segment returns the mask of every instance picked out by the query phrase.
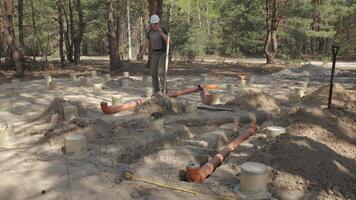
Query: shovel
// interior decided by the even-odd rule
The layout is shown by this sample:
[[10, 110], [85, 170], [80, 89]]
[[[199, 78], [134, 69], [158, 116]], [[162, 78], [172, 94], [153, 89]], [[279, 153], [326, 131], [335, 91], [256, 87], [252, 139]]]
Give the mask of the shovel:
[[339, 49], [339, 46], [333, 45], [332, 46], [333, 62], [331, 74], [330, 85], [329, 94], [328, 105], [328, 109], [332, 108], [331, 107], [332, 98], [333, 88], [333, 83], [335, 68], [336, 64], [336, 60]]

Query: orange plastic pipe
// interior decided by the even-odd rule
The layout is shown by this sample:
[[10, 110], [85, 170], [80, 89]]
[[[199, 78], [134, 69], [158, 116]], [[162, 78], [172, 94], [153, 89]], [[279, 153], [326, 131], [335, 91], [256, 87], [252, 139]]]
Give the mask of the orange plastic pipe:
[[[105, 102], [101, 102], [101, 107], [102, 111], [106, 114], [112, 114], [120, 112], [126, 110], [135, 108], [138, 106], [142, 105], [144, 102], [144, 100], [143, 99], [135, 101], [126, 103], [122, 105], [116, 107], [110, 106], [107, 105], [109, 104]], [[205, 89], [205, 90], [210, 89], [217, 89], [220, 87], [217, 85], [200, 85], [190, 88], [184, 89], [179, 91], [171, 92], [167, 94], [168, 97], [173, 98], [184, 95], [189, 94]]]
[[197, 182], [201, 183], [216, 170], [216, 168], [220, 166], [224, 160], [228, 157], [230, 153], [236, 149], [241, 143], [251, 136], [255, 134], [257, 127], [255, 123], [253, 123], [245, 132], [241, 134], [224, 148], [222, 151], [215, 155], [215, 157], [210, 160], [200, 168], [191, 168], [187, 167], [186, 172], [187, 177], [188, 181], [193, 182]]
[[137, 107], [138, 106], [142, 105], [144, 102], [144, 100], [140, 99], [142, 100], [138, 100], [126, 103], [122, 105], [116, 107], [110, 106], [109, 107], [107, 102], [101, 102], [100, 106], [101, 106], [102, 111], [106, 114], [112, 114], [120, 112], [126, 110], [132, 109]]

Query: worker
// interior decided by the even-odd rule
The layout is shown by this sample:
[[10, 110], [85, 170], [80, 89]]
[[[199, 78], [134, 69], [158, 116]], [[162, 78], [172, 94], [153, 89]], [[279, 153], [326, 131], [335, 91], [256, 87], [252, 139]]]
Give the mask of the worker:
[[137, 56], [137, 58], [142, 58], [144, 53], [149, 46], [152, 53], [150, 64], [150, 72], [152, 77], [152, 81], [154, 92], [160, 92], [160, 82], [163, 88], [163, 77], [165, 68], [166, 48], [168, 40], [168, 33], [166, 29], [160, 24], [160, 18], [156, 15], [152, 15], [150, 18], [150, 29], [146, 34], [146, 38], [145, 43], [143, 47]]

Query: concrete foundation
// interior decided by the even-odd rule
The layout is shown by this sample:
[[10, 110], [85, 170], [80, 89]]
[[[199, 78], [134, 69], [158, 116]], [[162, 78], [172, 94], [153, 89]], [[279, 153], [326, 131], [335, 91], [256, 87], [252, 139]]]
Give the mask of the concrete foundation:
[[205, 83], [207, 81], [208, 77], [208, 75], [206, 74], [201, 74], [200, 78], [200, 82], [203, 83]]
[[70, 73], [70, 77], [72, 81], [77, 81], [77, 74], [75, 73]]
[[12, 86], [15, 91], [19, 90], [20, 84], [20, 80], [18, 79], [13, 79], [12, 82]]
[[93, 87], [93, 94], [96, 95], [100, 95], [102, 92], [102, 85], [100, 84], [94, 84]]
[[271, 126], [266, 128], [267, 139], [270, 140], [274, 141], [276, 137], [284, 133], [286, 133], [286, 129], [282, 127], [276, 126]]
[[47, 86], [49, 86], [52, 80], [52, 77], [50, 76], [45, 76], [45, 82]]
[[70, 135], [65, 137], [65, 144], [66, 154], [69, 158], [80, 159], [85, 157], [87, 152], [87, 141], [85, 136], [83, 135]]
[[240, 189], [241, 193], [252, 199], [267, 199], [269, 195], [267, 187], [268, 176], [267, 175], [267, 167], [264, 165], [259, 163], [251, 162], [246, 162], [241, 165], [240, 185]]
[[192, 100], [189, 100], [185, 102], [184, 111], [186, 113], [192, 113], [197, 111], [197, 102]]
[[122, 79], [121, 80], [121, 87], [124, 88], [129, 88], [130, 86], [130, 80], [126, 78]]
[[239, 83], [239, 87], [243, 88], [246, 87], [246, 80], [244, 79], [242, 80], [240, 80]]
[[171, 81], [169, 82], [168, 83], [168, 89], [173, 91], [178, 89], [178, 86], [176, 81]]
[[109, 74], [105, 74], [104, 76], [104, 80], [107, 82], [111, 80], [111, 75]]
[[230, 84], [226, 84], [226, 94], [231, 95], [235, 94], [234, 93], [234, 85]]
[[296, 88], [296, 95], [299, 97], [303, 97], [305, 93], [305, 88], [301, 88], [303, 87], [299, 88]]
[[121, 105], [123, 103], [123, 99], [122, 96], [118, 95], [114, 95], [113, 97], [112, 95], [112, 106], [116, 107]]
[[78, 111], [77, 107], [73, 106], [71, 106], [67, 105], [69, 106], [64, 106], [63, 111], [64, 115], [64, 119], [67, 123], [68, 122], [74, 119], [78, 116]]
[[125, 78], [129, 78], [130, 77], [129, 72], [123, 72], [123, 77]]
[[82, 86], [86, 86], [88, 83], [88, 78], [86, 77], [81, 77], [80, 80], [80, 82]]
[[153, 88], [149, 87], [146, 87], [146, 95], [145, 93], [146, 98], [151, 98], [153, 94]]
[[97, 77], [97, 71], [91, 71], [91, 78], [93, 79]]
[[49, 85], [49, 89], [51, 90], [55, 90], [58, 89], [58, 84], [56, 80], [54, 79], [52, 79]]

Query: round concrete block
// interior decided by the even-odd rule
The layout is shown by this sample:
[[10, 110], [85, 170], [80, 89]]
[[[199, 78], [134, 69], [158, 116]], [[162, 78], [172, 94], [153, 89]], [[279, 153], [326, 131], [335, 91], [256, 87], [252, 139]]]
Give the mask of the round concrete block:
[[151, 98], [153, 94], [153, 88], [149, 87], [146, 87], [146, 98]]
[[185, 111], [187, 113], [192, 113], [197, 111], [197, 102], [192, 100], [189, 100], [185, 102], [184, 112]]
[[123, 103], [123, 99], [122, 96], [118, 95], [114, 95], [113, 97], [112, 95], [112, 106], [115, 107], [119, 106]]
[[249, 198], [256, 199], [267, 199], [269, 194], [268, 191], [267, 187], [268, 177], [267, 172], [267, 168], [264, 164], [253, 162], [246, 162], [241, 165], [240, 185], [240, 189], [243, 194], [248, 196]]
[[97, 71], [91, 71], [91, 78], [93, 79], [97, 77]]
[[111, 75], [109, 74], [105, 74], [104, 76], [104, 80], [107, 82], [111, 80]]
[[68, 122], [74, 119], [78, 116], [78, 111], [77, 107], [73, 106], [65, 106], [63, 110], [64, 115], [64, 119], [67, 123]]
[[45, 76], [45, 82], [47, 86], [49, 86], [52, 80], [52, 77], [50, 76]]
[[231, 95], [235, 94], [234, 93], [234, 85], [230, 84], [226, 84], [226, 94]]
[[96, 95], [100, 95], [102, 92], [102, 85], [100, 84], [94, 84], [93, 87], [93, 94]]
[[70, 73], [70, 77], [72, 81], [77, 81], [77, 75], [74, 71], [73, 73]]
[[129, 88], [130, 86], [130, 80], [126, 78], [122, 79], [121, 80], [121, 87], [124, 88]]
[[85, 157], [87, 152], [87, 141], [85, 136], [83, 135], [70, 135], [65, 137], [65, 145], [66, 153], [69, 158], [80, 159]]

